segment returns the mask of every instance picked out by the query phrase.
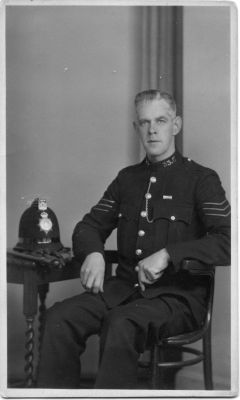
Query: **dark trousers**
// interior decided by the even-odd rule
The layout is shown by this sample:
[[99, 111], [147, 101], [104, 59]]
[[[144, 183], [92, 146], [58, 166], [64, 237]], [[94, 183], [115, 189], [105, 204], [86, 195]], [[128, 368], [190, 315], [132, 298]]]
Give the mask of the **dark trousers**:
[[87, 292], [55, 304], [47, 312], [37, 379], [37, 388], [80, 388], [80, 356], [84, 352], [86, 341], [90, 335], [100, 334], [100, 348], [101, 360], [94, 388], [137, 389], [137, 365], [139, 356], [145, 349], [148, 342], [150, 332], [159, 337], [178, 334], [194, 328], [194, 321], [189, 307], [178, 298], [171, 296], [164, 296], [152, 299], [146, 299], [137, 293], [122, 304], [112, 309], [108, 308], [101, 297]]

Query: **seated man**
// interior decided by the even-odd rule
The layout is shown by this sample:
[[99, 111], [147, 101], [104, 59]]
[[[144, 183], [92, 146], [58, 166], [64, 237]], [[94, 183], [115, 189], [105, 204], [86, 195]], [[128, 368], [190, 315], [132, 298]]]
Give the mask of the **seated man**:
[[[80, 275], [82, 284], [86, 291], [81, 294], [54, 305], [47, 313], [39, 370], [38, 387], [51, 388], [78, 388], [80, 384], [80, 357], [84, 350], [86, 341], [91, 334], [100, 334], [101, 360], [94, 388], [137, 389], [137, 369], [139, 354], [143, 352], [148, 342], [150, 331], [158, 337], [180, 334], [198, 328], [205, 315], [207, 286], [205, 279], [192, 276], [181, 269], [181, 262], [187, 258], [196, 259], [208, 264], [225, 265], [230, 264], [230, 206], [226, 198], [218, 176], [215, 172], [181, 156], [175, 149], [175, 137], [181, 129], [181, 117], [177, 116], [175, 102], [169, 94], [154, 90], [140, 92], [135, 98], [136, 118], [134, 125], [146, 152], [146, 158], [140, 163], [123, 169], [109, 186], [100, 200], [75, 228], [73, 235], [73, 250], [76, 257], [84, 260]], [[104, 242], [116, 226], [118, 230], [118, 241], [119, 263], [116, 276], [104, 282], [105, 265], [104, 256]]]

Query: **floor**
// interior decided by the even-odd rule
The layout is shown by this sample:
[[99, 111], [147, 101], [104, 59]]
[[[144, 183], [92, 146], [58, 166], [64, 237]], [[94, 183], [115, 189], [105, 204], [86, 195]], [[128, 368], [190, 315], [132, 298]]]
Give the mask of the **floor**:
[[[203, 379], [202, 381], [191, 378], [188, 378], [179, 374], [177, 375], [175, 389], [178, 390], [204, 390]], [[145, 372], [141, 370], [139, 376], [138, 386], [136, 389], [144, 390], [151, 389], [150, 383], [147, 377]], [[82, 379], [81, 386], [82, 389], [91, 389], [94, 385], [94, 381], [93, 377], [86, 377]], [[9, 388], [24, 388], [24, 382], [16, 378], [12, 378], [9, 382]], [[214, 381], [214, 390], [227, 391], [231, 388], [223, 382], [218, 382]], [[171, 385], [168, 389], [174, 389]]]

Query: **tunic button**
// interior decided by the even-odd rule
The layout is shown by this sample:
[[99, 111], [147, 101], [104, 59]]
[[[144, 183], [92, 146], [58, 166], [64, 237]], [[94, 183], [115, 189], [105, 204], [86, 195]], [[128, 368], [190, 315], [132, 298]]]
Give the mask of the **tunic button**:
[[145, 235], [145, 231], [141, 230], [138, 231], [138, 236], [142, 237], [143, 236]]
[[137, 249], [136, 251], [136, 255], [140, 256], [142, 254], [142, 250], [141, 249]]
[[146, 199], [149, 199], [153, 196], [149, 193], [146, 193], [145, 196]]
[[119, 213], [118, 216], [120, 219], [122, 217], [122, 213]]
[[156, 177], [151, 177], [150, 180], [152, 183], [156, 183]]
[[176, 218], [175, 216], [171, 216], [170, 218], [173, 222]]
[[146, 217], [147, 213], [146, 211], [141, 211], [141, 214], [140, 212], [141, 217]]

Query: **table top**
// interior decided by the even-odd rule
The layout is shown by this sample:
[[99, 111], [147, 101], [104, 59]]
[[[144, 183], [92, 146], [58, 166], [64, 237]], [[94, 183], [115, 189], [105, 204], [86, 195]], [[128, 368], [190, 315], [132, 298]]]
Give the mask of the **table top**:
[[[37, 285], [47, 283], [79, 278], [79, 274], [82, 262], [73, 257], [68, 258], [64, 265], [58, 264], [58, 258], [41, 256], [37, 257], [27, 253], [20, 253], [11, 249], [7, 250], [7, 283], [24, 283], [26, 274], [31, 273], [36, 282]], [[114, 263], [117, 261], [116, 256], [116, 251], [106, 251], [106, 263]]]

